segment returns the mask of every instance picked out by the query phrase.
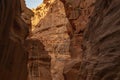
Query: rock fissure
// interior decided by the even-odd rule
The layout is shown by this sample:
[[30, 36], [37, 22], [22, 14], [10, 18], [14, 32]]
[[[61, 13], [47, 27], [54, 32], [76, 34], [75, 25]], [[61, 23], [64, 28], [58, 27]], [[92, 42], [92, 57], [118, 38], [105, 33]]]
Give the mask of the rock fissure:
[[119, 4], [120, 6], [120, 0], [44, 0], [43, 3], [36, 8], [31, 10], [27, 8], [24, 0], [0, 0], [0, 79], [3, 80], [120, 80], [120, 59], [119, 61], [120, 55], [120, 36], [119, 38], [120, 30], [120, 9]]

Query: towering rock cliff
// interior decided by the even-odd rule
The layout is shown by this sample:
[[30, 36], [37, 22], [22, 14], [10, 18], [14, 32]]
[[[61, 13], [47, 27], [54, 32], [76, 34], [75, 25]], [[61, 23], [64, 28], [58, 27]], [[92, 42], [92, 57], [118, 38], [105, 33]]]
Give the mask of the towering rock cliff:
[[[25, 38], [28, 36], [29, 32], [29, 27], [24, 21], [21, 16], [22, 10], [23, 9], [21, 5], [23, 4], [19, 1], [21, 0], [0, 0], [0, 79], [3, 80], [27, 80], [27, 53], [24, 48], [24, 46], [23, 48]], [[25, 6], [26, 10], [28, 9]], [[23, 12], [24, 14], [24, 11]]]
[[[120, 0], [44, 0], [43, 4], [38, 7], [32, 11], [26, 7], [24, 0], [0, 0], [0, 12], [1, 10], [0, 17], [0, 79], [3, 80], [120, 80], [120, 60], [119, 62], [120, 56], [120, 40], [119, 36], [120, 32]], [[32, 27], [31, 27], [31, 16], [33, 16], [32, 21]], [[29, 30], [30, 32], [32, 28], [31, 35], [29, 35]], [[70, 52], [70, 57], [69, 55]]]
[[67, 18], [68, 18], [71, 25], [72, 26], [67, 26], [68, 30], [68, 34], [70, 35], [71, 39], [70, 49], [70, 53], [72, 57], [72, 58], [81, 57], [82, 53], [83, 49], [82, 51], [81, 46], [83, 42], [83, 33], [85, 29], [85, 26], [86, 28], [88, 22], [89, 22], [90, 15], [92, 14], [94, 7], [95, 0], [75, 0], [77, 1], [71, 0], [61, 0], [64, 4], [65, 9]]
[[68, 18], [71, 25], [67, 26], [69, 37], [70, 35], [70, 52], [72, 59], [71, 61], [67, 63], [64, 69], [64, 72], [65, 80], [78, 80], [79, 74], [80, 73], [79, 70], [81, 63], [83, 52], [82, 46], [83, 44], [83, 34], [86, 27], [89, 21], [94, 8], [95, 0], [75, 0], [77, 1], [71, 0], [61, 0], [64, 4], [65, 9], [67, 18]]
[[[80, 63], [81, 64], [77, 64], [73, 65], [72, 70], [65, 70], [67, 69], [71, 66], [69, 64], [67, 68], [65, 68], [64, 72], [65, 80], [119, 80], [120, 78], [120, 68], [119, 70], [120, 65], [119, 58], [120, 56], [119, 52], [120, 48], [119, 43], [119, 37], [120, 28], [119, 30], [120, 15], [119, 17], [120, 11], [120, 1], [118, 0], [97, 0], [95, 6], [94, 5], [95, 0], [76, 0], [76, 6], [74, 0], [60, 0], [64, 3], [66, 10], [66, 14], [69, 20], [72, 25], [72, 29], [70, 25], [68, 28], [70, 31], [70, 35], [72, 35], [73, 42], [78, 44], [77, 47], [74, 48], [72, 41], [70, 47], [70, 49], [74, 56], [79, 54], [82, 59]], [[78, 2], [80, 2], [79, 11], [80, 11], [79, 16], [80, 14], [79, 19], [77, 13], [77, 12], [75, 8], [76, 7]], [[74, 49], [77, 51], [77, 49], [82, 49], [82, 52], [80, 51], [78, 52], [72, 52], [72, 49]], [[72, 73], [77, 71], [79, 69], [78, 74], [79, 75], [71, 76], [75, 74]], [[85, 33], [83, 36], [84, 29], [86, 26]], [[78, 38], [81, 36], [82, 38], [82, 42], [81, 42], [81, 38]], [[95, 8], [94, 10], [93, 12], [93, 8]], [[90, 16], [91, 14], [92, 12], [92, 16]], [[88, 25], [88, 26], [86, 25], [87, 23]], [[76, 38], [75, 36], [76, 33]], [[78, 27], [77, 25], [78, 23]], [[77, 35], [78, 33], [78, 37]], [[80, 41], [80, 45], [79, 43]]]
[[120, 0], [98, 0], [96, 3], [95, 9], [93, 13], [92, 17], [87, 28], [86, 29], [84, 37], [84, 46], [83, 48], [85, 52], [84, 51], [83, 59], [80, 70], [80, 75], [79, 80], [120, 80], [120, 45], [120, 36], [119, 38], [120, 32]]
[[64, 6], [60, 0], [45, 0], [42, 4], [35, 9], [33, 11], [35, 15], [34, 16], [32, 19], [33, 27], [34, 31], [33, 29], [33, 36], [32, 34], [31, 38], [38, 39], [42, 42], [45, 47], [45, 50], [48, 51], [52, 58], [51, 65], [51, 71], [53, 79], [54, 80], [62, 80], [64, 79], [63, 74], [63, 70], [65, 62], [65, 61], [69, 59], [69, 49], [70, 39], [68, 33], [67, 35], [67, 30], [66, 26], [70, 24], [67, 18], [66, 17], [65, 13]]
[[[49, 10], [47, 12], [44, 13], [46, 14], [44, 17], [44, 14], [41, 18], [40, 16], [39, 23], [34, 27], [36, 27], [34, 31], [33, 32], [34, 35], [36, 35], [36, 37], [39, 37], [45, 46], [46, 50], [50, 52], [51, 53], [53, 53], [66, 54], [64, 53], [68, 54], [69, 48], [69, 37], [67, 33], [66, 25], [70, 24], [69, 23], [66, 17], [63, 4], [58, 0], [54, 0], [53, 2], [49, 3]], [[38, 14], [34, 16], [36, 22], [36, 16], [40, 15], [38, 13], [38, 11], [41, 11], [39, 13], [41, 13], [45, 11], [41, 9], [39, 10], [38, 9], [40, 8], [38, 7], [35, 12], [35, 14]], [[46, 7], [48, 6], [43, 7], [45, 10], [46, 11]], [[51, 1], [53, 0], [50, 0], [47, 2]], [[46, 4], [48, 3], [43, 3]]]

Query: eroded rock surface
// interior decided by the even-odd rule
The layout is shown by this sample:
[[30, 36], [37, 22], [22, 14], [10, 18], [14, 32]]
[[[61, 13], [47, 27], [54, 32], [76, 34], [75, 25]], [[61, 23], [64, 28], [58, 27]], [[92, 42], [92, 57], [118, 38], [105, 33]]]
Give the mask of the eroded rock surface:
[[79, 73], [80, 73], [79, 69], [80, 69], [81, 60], [77, 59], [72, 59], [68, 61], [67, 61], [65, 65], [63, 66], [65, 66], [63, 71], [64, 79], [67, 80], [78, 80]]
[[27, 53], [24, 48], [24, 41], [27, 36], [28, 36], [29, 32], [29, 27], [24, 21], [21, 16], [22, 10], [21, 5], [23, 4], [19, 1], [21, 0], [0, 0], [0, 79], [3, 80], [27, 80]]
[[[58, 53], [62, 54], [64, 53], [68, 53], [69, 49], [69, 37], [67, 33], [66, 25], [70, 24], [69, 23], [66, 17], [63, 4], [58, 0], [54, 0], [56, 1], [50, 3], [49, 5], [50, 9], [46, 12], [46, 16], [43, 16], [45, 17], [41, 19], [40, 17], [39, 22], [36, 26], [35, 30], [33, 32], [34, 35], [37, 35], [34, 37], [39, 37], [45, 46], [45, 49], [51, 53], [56, 53], [56, 54]], [[45, 11], [40, 9], [42, 13], [43, 12]], [[38, 11], [40, 10], [36, 10], [36, 12]]]
[[44, 46], [40, 41], [39, 39], [30, 38], [25, 41], [25, 45], [29, 55], [28, 62], [28, 70], [29, 72], [28, 76], [28, 80], [52, 80], [50, 71], [50, 67], [51, 57], [49, 56], [47, 51], [45, 51]]
[[[65, 10], [64, 11], [64, 6], [60, 0], [47, 0], [49, 1], [44, 1], [44, 2], [41, 6], [37, 7], [34, 11], [35, 15], [33, 18], [33, 28], [34, 28], [33, 32], [33, 36], [30, 37], [32, 38], [36, 38], [40, 40], [43, 44], [45, 46], [45, 50], [48, 51], [51, 56], [52, 59], [51, 64], [51, 68], [52, 76], [53, 80], [64, 80], [63, 74], [63, 70], [64, 66], [66, 60], [70, 58], [71, 57], [66, 58], [63, 56], [61, 55], [69, 56], [69, 48], [70, 40], [69, 35], [68, 35], [66, 26], [71, 24], [70, 23], [66, 17]], [[39, 23], [35, 26], [34, 27], [36, 21]]]
[[[79, 71], [81, 63], [81, 62], [83, 51], [82, 47], [83, 43], [83, 34], [86, 27], [89, 21], [94, 8], [94, 6], [95, 0], [75, 0], [77, 1], [71, 0], [61, 0], [64, 4], [65, 9], [67, 18], [69, 19], [70, 25], [67, 26], [68, 33], [70, 37], [70, 52], [72, 60], [68, 62], [64, 69], [64, 72], [65, 80], [78, 80], [79, 74], [80, 72]], [[74, 76], [71, 76], [72, 75]]]
[[120, 80], [120, 45], [120, 36], [119, 38], [120, 32], [120, 1], [118, 0], [99, 0], [96, 2], [96, 6], [89, 24], [85, 32], [84, 41], [84, 46], [83, 48], [85, 52], [84, 51], [83, 60], [81, 66], [80, 75], [79, 80]]
[[69, 36], [71, 37], [70, 48], [70, 53], [72, 58], [77, 58], [77, 57], [81, 58], [82, 53], [82, 49], [81, 49], [83, 41], [83, 33], [86, 27], [88, 22], [89, 22], [89, 19], [93, 11], [94, 7], [95, 0], [75, 0], [77, 1], [71, 0], [61, 0], [64, 4], [65, 9], [67, 18], [68, 18], [71, 25], [67, 26]]
[[[0, 33], [0, 79], [4, 80], [120, 80], [120, 60], [119, 62], [120, 56], [120, 40], [119, 36], [120, 32], [120, 1], [118, 0], [60, 0], [44, 0], [44, 3], [32, 11], [26, 8], [24, 0], [8, 0], [10, 1], [5, 0], [1, 0], [0, 3], [0, 28], [1, 26]], [[30, 19], [33, 15], [33, 11], [35, 15], [32, 19], [33, 21], [33, 28], [32, 26], [33, 31], [32, 35], [29, 36], [25, 42], [25, 40], [29, 33], [31, 24]], [[27, 74], [27, 66], [29, 71], [29, 74]], [[71, 57], [68, 55], [70, 50]], [[26, 49], [28, 51], [25, 51], [25, 47]], [[27, 78], [28, 75], [28, 79]]]

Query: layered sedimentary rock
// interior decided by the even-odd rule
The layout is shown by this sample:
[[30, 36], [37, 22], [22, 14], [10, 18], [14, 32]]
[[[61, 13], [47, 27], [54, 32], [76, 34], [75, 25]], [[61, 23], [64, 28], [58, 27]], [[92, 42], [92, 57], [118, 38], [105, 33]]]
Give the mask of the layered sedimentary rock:
[[[120, 56], [120, 40], [119, 36], [120, 32], [120, 0], [97, 0], [95, 5], [95, 0], [61, 0], [63, 4], [58, 0], [44, 0], [44, 3], [36, 9], [33, 10], [35, 15], [32, 20], [33, 20], [33, 28], [34, 30], [31, 36], [28, 37], [26, 41], [23, 40], [28, 36], [29, 32], [29, 26], [31, 25], [30, 20], [31, 16], [33, 16], [33, 12], [26, 8], [24, 0], [8, 0], [10, 1], [5, 0], [1, 0], [0, 3], [0, 28], [1, 26], [0, 33], [0, 80], [52, 80], [53, 76], [53, 80], [120, 80], [120, 60], [119, 62]], [[69, 45], [70, 47], [70, 52], [72, 60], [68, 55], [63, 55], [69, 53]], [[29, 75], [27, 74], [27, 67], [28, 65]], [[50, 53], [52, 58], [52, 62], [50, 56], [47, 54]], [[51, 73], [50, 71], [50, 67], [51, 65]], [[83, 35], [84, 31], [86, 33]], [[28, 51], [25, 51], [25, 47], [26, 49]], [[50, 61], [52, 64], [50, 65]], [[69, 35], [68, 37], [67, 32]], [[29, 58], [28, 55], [26, 55], [29, 54]], [[63, 6], [64, 3], [64, 8]], [[65, 7], [65, 12], [64, 10]], [[52, 76], [51, 75], [52, 72]]]
[[85, 26], [86, 28], [88, 22], [89, 22], [90, 15], [91, 15], [94, 8], [94, 6], [95, 0], [75, 0], [77, 1], [71, 0], [61, 0], [64, 4], [65, 9], [67, 18], [68, 18], [71, 25], [67, 26], [68, 31], [68, 35], [69, 34], [71, 38], [70, 49], [70, 53], [72, 58], [81, 57], [83, 49], [82, 51], [81, 47], [83, 46], [81, 46], [83, 42], [83, 33], [85, 29]]
[[92, 12], [93, 12], [95, 0], [75, 0], [77, 1], [71, 0], [61, 0], [64, 4], [65, 9], [67, 18], [68, 18], [71, 25], [68, 25], [67, 27], [68, 33], [70, 37], [70, 52], [72, 60], [67, 63], [64, 69], [64, 72], [65, 80], [78, 80], [79, 74], [80, 72], [79, 71], [81, 63], [81, 62], [83, 51], [82, 47], [83, 43], [83, 34], [88, 22], [89, 22]]
[[66, 64], [64, 68], [63, 74], [64, 76], [64, 80], [78, 80], [79, 72], [80, 74], [79, 67], [80, 69], [81, 60], [77, 59], [71, 59], [71, 60], [66, 62]]
[[80, 75], [79, 80], [120, 80], [120, 45], [120, 36], [119, 38], [120, 32], [120, 0], [98, 0], [96, 3], [95, 9], [93, 13], [93, 15], [87, 28], [86, 29], [84, 39], [84, 46], [83, 48], [85, 52], [84, 51], [83, 59], [80, 70]]
[[36, 26], [40, 21], [40, 20], [44, 18], [49, 11], [50, 7], [51, 9], [51, 4], [55, 1], [53, 0], [44, 0], [42, 4], [39, 5], [36, 9], [32, 9], [32, 10], [34, 13], [34, 17], [32, 17], [32, 30], [34, 30]]
[[[67, 27], [68, 32], [70, 36], [71, 41], [70, 42], [70, 52], [72, 59], [71, 61], [67, 63], [64, 69], [64, 76], [65, 80], [119, 80], [120, 78], [120, 68], [119, 70], [120, 64], [119, 59], [120, 55], [119, 54], [120, 50], [119, 41], [119, 37], [120, 31], [119, 26], [120, 19], [119, 21], [120, 15], [119, 17], [120, 11], [120, 1], [118, 0], [97, 0], [95, 5], [95, 0], [75, 0], [77, 1], [71, 0], [61, 0], [64, 4], [65, 9], [67, 17], [69, 20], [68, 24], [66, 25]], [[50, 12], [48, 12], [49, 14], [46, 14], [46, 15], [39, 23], [36, 27], [39, 27], [33, 32], [37, 35], [36, 36], [40, 38], [40, 39], [43, 43], [48, 51], [52, 51], [48, 46], [47, 41], [45, 42], [44, 40], [50, 39], [48, 35], [49, 35], [48, 30], [49, 32], [52, 28], [47, 24], [51, 25], [56, 22], [54, 20], [53, 22], [51, 21], [54, 19], [49, 17], [50, 13]], [[43, 34], [47, 37], [46, 39], [42, 36]], [[83, 35], [85, 29], [86, 29], [85, 34], [86, 35]], [[62, 20], [64, 18], [58, 18]], [[49, 19], [51, 19], [50, 24], [49, 21]], [[45, 20], [46, 21], [49, 23], [46, 24]], [[94, 7], [95, 9], [93, 13], [93, 11]], [[38, 36], [38, 34], [41, 34], [41, 37], [40, 35]], [[47, 26], [47, 28], [45, 27], [43, 26]], [[56, 8], [52, 9], [53, 10]], [[88, 27], [87, 25], [88, 23]], [[45, 32], [46, 30], [46, 34]]]
[[27, 36], [29, 33], [29, 27], [24, 21], [21, 17], [22, 9], [20, 0], [0, 0], [0, 12], [1, 10], [0, 15], [0, 79], [3, 80], [27, 80], [27, 53], [24, 48], [23, 45], [24, 45], [24, 41]]
[[[65, 5], [67, 17], [68, 17], [72, 25], [72, 29], [69, 25], [68, 29], [71, 30], [69, 34], [73, 36], [71, 37], [74, 38], [76, 33], [79, 34], [81, 34], [82, 32], [82, 38], [83, 36], [83, 32], [85, 27], [86, 27], [86, 24], [88, 24], [88, 26], [85, 31], [84, 38], [83, 37], [82, 41], [83, 46], [82, 47], [81, 45], [81, 41], [80, 43], [78, 42], [82, 40], [80, 39], [79, 38], [79, 37], [80, 35], [76, 37], [77, 38], [77, 41], [72, 41], [78, 43], [80, 47], [78, 47], [74, 48], [72, 44], [71, 43], [72, 48], [71, 49], [82, 49], [83, 51], [82, 55], [80, 56], [82, 59], [78, 66], [80, 67], [77, 69], [77, 65], [71, 65], [74, 67], [67, 71], [67, 69], [70, 69], [70, 65], [66, 66], [64, 72], [65, 79], [68, 80], [72, 79], [73, 80], [119, 80], [120, 78], [120, 64], [119, 60], [120, 56], [120, 51], [119, 40], [120, 38], [118, 37], [120, 33], [119, 25], [120, 21], [120, 1], [118, 0], [97, 0], [95, 5], [95, 10], [93, 11], [94, 6], [94, 4], [92, 5], [91, 3], [94, 3], [94, 0], [76, 0], [81, 3], [87, 2], [88, 3], [84, 4], [83, 3], [84, 7], [81, 6], [79, 10], [82, 12], [86, 11], [83, 13], [83, 16], [81, 16], [80, 20], [76, 22], [75, 14], [78, 13], [74, 11], [74, 7], [72, 6], [76, 6], [78, 4], [74, 5], [75, 1], [71, 0], [67, 1], [68, 0], [63, 0], [64, 5]], [[76, 72], [76, 69], [80, 71], [79, 72], [78, 76], [75, 75], [75, 78], [74, 76], [70, 78], [71, 74]], [[84, 18], [86, 23], [82, 24], [83, 28], [84, 26], [83, 30], [79, 29], [82, 28], [80, 24], [77, 28], [76, 24], [81, 23], [83, 22], [84, 22]], [[80, 53], [82, 52], [78, 52], [78, 55], [82, 54]], [[91, 12], [93, 12], [92, 16], [88, 16], [91, 15]], [[88, 14], [86, 16], [86, 12], [88, 12]], [[75, 15], [71, 17], [70, 15]], [[80, 15], [82, 15], [82, 14], [81, 12]], [[78, 22], [81, 21], [82, 19], [82, 22]], [[73, 32], [72, 34], [71, 33], [72, 32]], [[71, 71], [73, 70], [73, 72]], [[76, 16], [77, 18], [77, 15]], [[75, 53], [76, 55], [76, 52]]]
[[39, 19], [39, 23], [36, 26], [35, 30], [33, 32], [34, 35], [36, 35], [36, 37], [39, 37], [45, 46], [46, 50], [50, 52], [51, 53], [57, 53], [55, 54], [60, 53], [60, 54], [67, 53], [68, 53], [69, 49], [69, 37], [67, 33], [66, 25], [70, 24], [69, 23], [67, 19], [64, 11], [64, 7], [62, 3], [58, 0], [54, 1], [50, 4], [49, 9], [47, 12], [46, 17], [45, 15], [43, 19]]
[[28, 80], [52, 80], [51, 77], [50, 68], [50, 64], [51, 60], [50, 56], [49, 56], [47, 51], [45, 51], [44, 46], [40, 41], [39, 39], [30, 38], [25, 41], [25, 46], [27, 50], [29, 55], [28, 60], [28, 69], [29, 73], [28, 76]]
[[[67, 18], [66, 17], [65, 11], [64, 10], [64, 6], [60, 0], [47, 0], [45, 1], [44, 1], [42, 5], [41, 5], [35, 9], [33, 10], [35, 15], [34, 16], [32, 19], [33, 21], [32, 20], [34, 30], [33, 31], [33, 36], [31, 36], [31, 38], [35, 38], [40, 40], [43, 44], [44, 46], [45, 44], [45, 50], [48, 51], [52, 58], [51, 65], [51, 69], [53, 80], [62, 80], [64, 79], [63, 74], [63, 70], [66, 59], [67, 61], [70, 57], [68, 56], [69, 52], [69, 47], [70, 39], [68, 33], [67, 35], [67, 30], [66, 26], [70, 24]], [[61, 55], [66, 55], [66, 57], [65, 57]]]

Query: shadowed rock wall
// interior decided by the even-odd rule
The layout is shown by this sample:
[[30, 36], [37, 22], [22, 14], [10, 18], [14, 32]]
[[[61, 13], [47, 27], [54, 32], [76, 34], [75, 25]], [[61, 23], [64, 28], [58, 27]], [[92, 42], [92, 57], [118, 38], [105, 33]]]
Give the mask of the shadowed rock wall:
[[89, 22], [90, 17], [93, 11], [94, 7], [95, 0], [75, 0], [77, 1], [71, 0], [61, 0], [64, 4], [65, 9], [66, 13], [66, 15], [71, 25], [69, 25], [67, 26], [68, 32], [69, 35], [71, 39], [70, 48], [70, 53], [72, 58], [78, 58], [76, 57], [83, 58], [81, 57], [82, 53], [83, 50], [81, 49], [83, 41], [83, 33], [86, 27], [88, 22]]
[[88, 26], [86, 29], [84, 37], [84, 48], [83, 46], [84, 51], [83, 58], [80, 70], [80, 75], [79, 80], [120, 80], [120, 44], [120, 36], [119, 38], [120, 32], [120, 1], [118, 0], [98, 0], [96, 3], [95, 9], [93, 13], [92, 17]]
[[[120, 1], [118, 0], [97, 0], [94, 6], [94, 2], [96, 1], [92, 0], [76, 0], [78, 1], [70, 0], [60, 0], [64, 3], [66, 11], [67, 16], [70, 21], [72, 25], [68, 27], [68, 30], [70, 30], [71, 40], [71, 50], [73, 49], [77, 51], [82, 49], [82, 53], [81, 55], [81, 51], [77, 52], [73, 51], [75, 52], [69, 51], [72, 52], [71, 55], [80, 55], [79, 57], [83, 59], [81, 61], [78, 67], [77, 65], [73, 65], [73, 67], [67, 71], [70, 65], [66, 66], [64, 71], [64, 75], [66, 80], [119, 80], [120, 78], [120, 64], [119, 60], [120, 56], [120, 48], [119, 44], [120, 40], [119, 36], [120, 32], [119, 26], [120, 20]], [[75, 7], [79, 2], [82, 3], [77, 10], [79, 9], [80, 13], [77, 15], [78, 12], [76, 11]], [[69, 77], [74, 74], [76, 74], [76, 69], [79, 70], [77, 74], [79, 75], [77, 76], [75, 75], [75, 77]], [[74, 47], [72, 42], [78, 44], [77, 47]], [[77, 17], [79, 15], [81, 16], [78, 20]], [[78, 38], [81, 36], [82, 38], [83, 39]], [[94, 7], [95, 7], [94, 12], [93, 9]], [[78, 27], [76, 26], [78, 23]], [[85, 33], [83, 36], [84, 31]], [[75, 2], [76, 4], [76, 5], [74, 4]], [[83, 16], [82, 14], [83, 11]], [[85, 13], [87, 12], [88, 14]], [[82, 25], [80, 24], [83, 23]], [[83, 6], [84, 4], [84, 8]], [[76, 38], [75, 36], [76, 34]], [[73, 42], [72, 40], [73, 38]], [[77, 42], [76, 40], [77, 38]], [[80, 45], [79, 43], [80, 41]]]
[[65, 9], [66, 13], [66, 15], [70, 23], [71, 24], [67, 26], [68, 33], [70, 37], [70, 52], [72, 60], [67, 63], [64, 69], [64, 74], [65, 80], [78, 80], [79, 75], [80, 71], [79, 70], [81, 63], [83, 53], [83, 49], [82, 48], [84, 39], [83, 38], [83, 34], [86, 27], [89, 21], [94, 8], [95, 0], [75, 0], [77, 1], [71, 0], [61, 0], [64, 4]]
[[44, 46], [39, 39], [31, 38], [27, 39], [25, 42], [25, 46], [29, 54], [28, 61], [28, 69], [29, 73], [28, 76], [28, 80], [52, 80], [50, 71], [50, 67], [51, 57], [49, 56], [47, 51], [45, 51]]
[[27, 80], [27, 53], [24, 49], [24, 41], [27, 36], [28, 36], [29, 32], [29, 28], [27, 24], [25, 23], [21, 17], [22, 10], [21, 5], [21, 4], [20, 0], [0, 0], [0, 79], [3, 80]]

